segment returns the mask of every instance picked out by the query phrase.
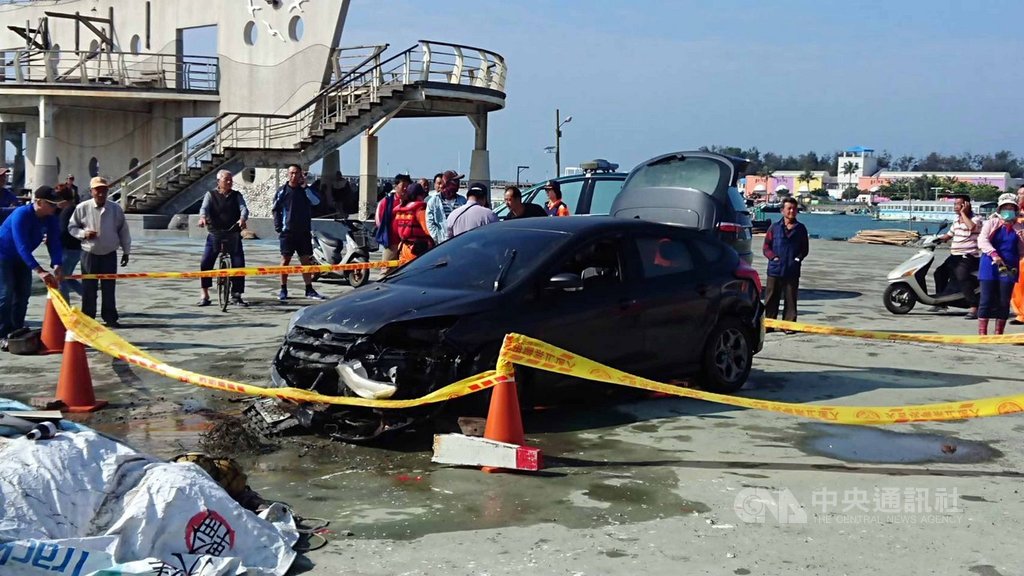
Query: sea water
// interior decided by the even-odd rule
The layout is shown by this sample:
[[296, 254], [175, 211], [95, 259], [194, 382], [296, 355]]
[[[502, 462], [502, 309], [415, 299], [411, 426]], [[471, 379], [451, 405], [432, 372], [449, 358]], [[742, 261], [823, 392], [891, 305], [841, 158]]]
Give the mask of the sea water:
[[[922, 234], [933, 234], [938, 233], [943, 224], [938, 222], [913, 222], [885, 220], [875, 220], [869, 215], [825, 215], [809, 213], [800, 213], [797, 220], [807, 227], [809, 235], [813, 238], [843, 240], [849, 239], [862, 230], [887, 229], [910, 230], [916, 231]], [[780, 214], [765, 214], [774, 221], [780, 218]]]

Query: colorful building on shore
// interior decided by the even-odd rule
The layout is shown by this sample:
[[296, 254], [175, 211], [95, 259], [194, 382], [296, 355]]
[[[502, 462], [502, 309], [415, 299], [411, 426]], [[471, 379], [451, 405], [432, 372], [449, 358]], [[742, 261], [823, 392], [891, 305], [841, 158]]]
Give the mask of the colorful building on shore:
[[841, 152], [837, 155], [835, 176], [825, 171], [811, 171], [813, 178], [810, 182], [800, 181], [804, 171], [776, 171], [769, 177], [748, 174], [740, 183], [741, 190], [747, 198], [774, 201], [781, 195], [802, 196], [818, 190], [825, 190], [833, 199], [841, 199], [846, 188], [855, 187], [860, 193], [857, 198], [875, 198], [875, 193], [885, 186], [896, 182], [925, 176], [978, 185], [990, 185], [1002, 190], [1012, 190], [1024, 184], [1024, 178], [1014, 178], [1009, 172], [979, 172], [897, 171], [880, 168], [872, 147], [855, 146]]

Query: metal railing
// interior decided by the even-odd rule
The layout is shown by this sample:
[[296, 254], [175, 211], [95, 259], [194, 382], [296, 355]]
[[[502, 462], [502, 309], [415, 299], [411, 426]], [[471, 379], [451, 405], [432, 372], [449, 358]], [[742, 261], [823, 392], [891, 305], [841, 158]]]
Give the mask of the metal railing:
[[285, 150], [296, 149], [316, 130], [329, 131], [345, 121], [345, 115], [380, 99], [384, 91], [427, 82], [483, 88], [504, 92], [507, 71], [503, 57], [496, 53], [478, 48], [425, 40], [404, 51], [382, 60], [382, 50], [371, 50], [368, 56], [347, 71], [291, 114], [225, 113], [211, 120], [156, 154], [149, 160], [111, 182], [111, 189], [125, 207], [129, 198], [143, 199], [147, 190], [154, 191], [162, 184], [201, 166], [202, 162], [231, 149]]
[[202, 56], [183, 56], [180, 61], [175, 54], [151, 53], [109, 52], [100, 50], [86, 51], [44, 50], [22, 48], [0, 52], [0, 85], [41, 85], [118, 87], [128, 89], [151, 89], [216, 93], [218, 89], [219, 67], [217, 58]]
[[369, 45], [353, 46], [336, 48], [330, 58], [330, 63], [332, 72], [330, 83], [334, 83], [350, 72], [359, 68], [368, 61], [379, 57], [390, 47], [389, 43], [379, 45]]

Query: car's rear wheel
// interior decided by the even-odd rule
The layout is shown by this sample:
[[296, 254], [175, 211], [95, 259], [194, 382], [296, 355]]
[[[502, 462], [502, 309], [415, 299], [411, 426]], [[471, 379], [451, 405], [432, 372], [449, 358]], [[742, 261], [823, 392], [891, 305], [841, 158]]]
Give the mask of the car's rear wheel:
[[745, 384], [751, 369], [753, 357], [753, 350], [749, 333], [737, 319], [725, 318], [720, 321], [711, 332], [706, 342], [699, 382], [704, 389], [718, 393], [731, 393], [737, 391]]

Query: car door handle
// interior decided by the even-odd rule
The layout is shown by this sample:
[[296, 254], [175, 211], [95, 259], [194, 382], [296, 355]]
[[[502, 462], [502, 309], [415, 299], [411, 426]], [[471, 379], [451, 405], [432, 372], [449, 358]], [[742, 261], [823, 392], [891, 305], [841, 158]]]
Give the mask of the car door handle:
[[639, 302], [635, 299], [623, 299], [619, 301], [619, 306], [620, 310], [628, 310], [636, 306]]

